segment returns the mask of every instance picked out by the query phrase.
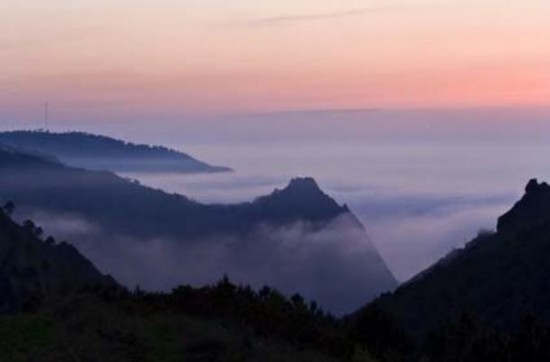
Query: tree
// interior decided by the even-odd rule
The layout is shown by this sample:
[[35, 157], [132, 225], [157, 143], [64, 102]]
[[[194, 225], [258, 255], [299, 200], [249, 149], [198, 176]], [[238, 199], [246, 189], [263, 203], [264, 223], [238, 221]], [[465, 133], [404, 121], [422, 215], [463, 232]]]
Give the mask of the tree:
[[46, 244], [49, 245], [55, 245], [56, 241], [55, 240], [52, 236], [48, 236], [45, 241]]
[[304, 299], [300, 294], [296, 293], [297, 294], [292, 295], [291, 300], [293, 307], [301, 311], [303, 311], [307, 310], [307, 308]]
[[23, 227], [27, 230], [33, 234], [34, 234], [36, 226], [35, 225], [33, 221], [29, 220], [25, 220], [23, 223]]
[[413, 352], [415, 348], [414, 341], [399, 325], [392, 315], [389, 314], [374, 302], [362, 310], [355, 315], [349, 326], [348, 336], [352, 342], [365, 349], [371, 352], [374, 357], [380, 360], [385, 361], [391, 358], [396, 359], [400, 356], [406, 356]]
[[12, 215], [15, 210], [15, 206], [13, 202], [12, 201], [7, 201], [3, 207], [3, 209], [8, 215]]
[[40, 227], [36, 227], [34, 231], [35, 236], [40, 239], [43, 236], [44, 232], [42, 228]]

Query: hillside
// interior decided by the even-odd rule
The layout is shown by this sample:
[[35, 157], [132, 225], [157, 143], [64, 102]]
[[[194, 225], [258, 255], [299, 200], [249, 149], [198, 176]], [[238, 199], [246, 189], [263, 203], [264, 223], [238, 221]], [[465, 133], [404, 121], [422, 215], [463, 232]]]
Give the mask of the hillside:
[[267, 283], [289, 294], [302, 291], [307, 298], [318, 300], [324, 307], [335, 313], [349, 312], [383, 292], [393, 289], [397, 283], [369, 238], [361, 224], [345, 205], [341, 206], [322, 191], [312, 178], [295, 178], [284, 188], [250, 202], [231, 205], [201, 204], [181, 195], [171, 194], [139, 185], [108, 172], [91, 171], [73, 168], [32, 155], [22, 155], [17, 152], [0, 151], [0, 187], [3, 197], [14, 201], [18, 206], [18, 217], [32, 217], [53, 233], [76, 241], [81, 251], [103, 270], [108, 271], [124, 284], [132, 287], [138, 284], [150, 290], [167, 290], [183, 282], [200, 285], [212, 282], [227, 273], [238, 282], [258, 287]]
[[165, 147], [136, 144], [108, 137], [80, 132], [58, 133], [52, 133], [44, 131], [12, 131], [8, 132], [0, 132], [0, 144], [19, 149], [27, 153], [33, 153], [39, 155], [51, 155], [65, 164], [73, 166], [96, 170], [108, 170], [116, 172], [158, 172], [191, 173], [227, 172], [232, 170], [226, 167], [213, 166], [194, 158], [187, 154]]
[[[51, 236], [42, 241], [42, 230], [28, 220], [22, 226], [12, 221], [5, 211], [0, 210], [0, 313], [19, 311], [29, 308], [43, 299], [60, 294], [73, 293], [86, 288], [117, 288], [117, 284], [111, 277], [102, 275], [95, 267], [72, 246], [65, 242], [57, 243]], [[9, 203], [6, 209], [10, 209]]]
[[483, 233], [473, 240], [462, 250], [456, 252], [392, 293], [383, 297], [376, 301], [377, 305], [392, 315], [410, 332], [417, 335], [422, 334], [448, 322], [458, 321], [466, 313], [475, 317], [488, 324], [504, 330], [515, 331], [526, 316], [534, 315], [543, 323], [550, 322], [550, 240], [550, 185], [531, 180], [522, 199], [507, 213], [499, 218], [498, 226], [495, 233]]

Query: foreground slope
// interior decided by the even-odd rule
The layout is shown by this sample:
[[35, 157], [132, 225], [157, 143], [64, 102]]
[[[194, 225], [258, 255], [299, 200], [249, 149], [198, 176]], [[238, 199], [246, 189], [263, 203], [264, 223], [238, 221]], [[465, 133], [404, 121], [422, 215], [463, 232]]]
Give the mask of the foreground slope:
[[515, 330], [525, 316], [534, 315], [543, 322], [550, 322], [550, 229], [550, 185], [531, 180], [527, 186], [525, 195], [511, 210], [499, 219], [496, 233], [483, 233], [468, 244], [463, 250], [457, 251], [394, 292], [379, 299], [376, 304], [394, 316], [411, 333], [420, 335], [448, 322], [458, 321], [466, 313], [477, 317], [491, 325], [508, 330]]
[[26, 152], [52, 156], [64, 163], [72, 166], [98, 170], [109, 170], [117, 172], [159, 172], [192, 173], [227, 172], [232, 170], [226, 167], [213, 166], [194, 158], [187, 154], [163, 147], [129, 143], [109, 137], [79, 132], [59, 133], [53, 133], [42, 131], [11, 131], [9, 132], [0, 132], [0, 143], [9, 146], [20, 149]]
[[[345, 357], [350, 349], [339, 335], [334, 321], [327, 317], [317, 316], [306, 307], [296, 306], [283, 299], [274, 304], [271, 300], [239, 300], [228, 294], [223, 285], [217, 285], [209, 295], [202, 289], [183, 293], [176, 291], [168, 295], [120, 292], [116, 293], [100, 293], [87, 292], [46, 301], [43, 305], [29, 312], [0, 316], [0, 360], [4, 362], [21, 361], [61, 362], [66, 361], [136, 362], [181, 361], [274, 361], [317, 361], [321, 362], [342, 361], [336, 357]], [[199, 298], [202, 303], [198, 309], [189, 304]], [[245, 313], [239, 313], [244, 307], [250, 310]]]
[[64, 242], [58, 244], [50, 237], [45, 240], [40, 239], [41, 231], [30, 222], [26, 222], [24, 226], [15, 223], [4, 211], [0, 210], [0, 313], [12, 312], [17, 311], [30, 307], [42, 299], [58, 294], [65, 294], [78, 291], [85, 288], [116, 288], [117, 284], [111, 277], [102, 275], [93, 265], [72, 246]]
[[347, 207], [339, 205], [321, 190], [312, 178], [299, 178], [292, 180], [287, 187], [247, 203], [228, 205], [209, 205], [199, 203], [185, 197], [145, 187], [107, 172], [89, 171], [70, 167], [32, 155], [27, 155], [11, 150], [0, 150], [0, 187], [3, 197], [14, 200], [18, 206], [18, 214], [35, 219], [56, 234], [75, 240], [82, 251], [97, 265], [127, 285], [166, 290], [183, 282], [201, 285], [218, 280], [225, 272], [237, 281], [259, 287], [265, 284], [273, 285], [288, 294], [300, 291], [308, 298], [317, 300], [328, 309], [336, 313], [348, 312], [385, 291], [391, 290], [397, 284], [360, 223]]

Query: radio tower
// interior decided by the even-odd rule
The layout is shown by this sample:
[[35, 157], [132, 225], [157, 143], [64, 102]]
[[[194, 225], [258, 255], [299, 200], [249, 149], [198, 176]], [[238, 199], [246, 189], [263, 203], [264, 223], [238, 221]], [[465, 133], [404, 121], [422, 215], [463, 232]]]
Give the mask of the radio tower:
[[48, 131], [49, 124], [49, 102], [46, 101], [44, 105], [44, 120], [45, 130]]

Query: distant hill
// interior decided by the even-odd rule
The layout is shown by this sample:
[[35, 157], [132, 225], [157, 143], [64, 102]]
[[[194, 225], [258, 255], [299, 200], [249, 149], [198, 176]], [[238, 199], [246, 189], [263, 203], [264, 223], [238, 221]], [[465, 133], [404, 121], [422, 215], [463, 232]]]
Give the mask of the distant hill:
[[25, 152], [43, 156], [50, 155], [56, 158], [65, 164], [95, 170], [108, 170], [116, 172], [160, 172], [193, 173], [227, 172], [232, 170], [226, 167], [213, 166], [194, 158], [187, 154], [164, 147], [131, 143], [104, 136], [78, 132], [60, 133], [54, 133], [43, 131], [12, 131], [10, 132], [0, 132], [0, 144], [19, 149]]
[[341, 206], [321, 191], [312, 178], [293, 179], [283, 190], [276, 190], [270, 195], [258, 198], [252, 202], [229, 205], [203, 204], [178, 194], [168, 194], [161, 190], [146, 187], [106, 171], [90, 171], [71, 167], [30, 154], [25, 154], [13, 149], [0, 148], [0, 185], [3, 197], [13, 200], [22, 208], [79, 215], [101, 226], [111, 232], [140, 238], [165, 237], [193, 238], [219, 234], [240, 236], [251, 231], [252, 226], [262, 223], [280, 225], [303, 221], [310, 222], [319, 226], [349, 211], [346, 206]]
[[97, 287], [108, 288], [117, 287], [117, 283], [111, 277], [102, 275], [90, 262], [78, 252], [76, 248], [64, 242], [58, 243], [51, 237], [42, 240], [42, 230], [29, 221], [22, 226], [12, 221], [5, 211], [0, 210], [0, 313], [19, 311], [38, 303], [41, 299], [59, 294], [64, 294], [77, 292], [85, 288], [93, 288]]
[[523, 318], [530, 315], [536, 316], [543, 323], [550, 323], [550, 229], [550, 185], [531, 180], [527, 186], [525, 195], [513, 208], [499, 219], [496, 233], [483, 232], [462, 249], [454, 252], [435, 265], [395, 291], [377, 300], [375, 304], [395, 317], [412, 334], [421, 335], [447, 323], [458, 322], [465, 313], [472, 315], [490, 325], [509, 331], [517, 330]]
[[367, 235], [362, 225], [346, 206], [340, 206], [320, 189], [315, 180], [308, 178], [295, 178], [284, 188], [250, 202], [231, 205], [202, 204], [181, 195], [165, 193], [127, 180], [109, 172], [91, 171], [69, 167], [34, 155], [26, 155], [13, 151], [0, 150], [0, 183], [1, 197], [15, 201], [20, 217], [31, 217], [53, 230], [60, 225], [66, 229], [84, 229], [74, 237], [59, 233], [77, 241], [80, 249], [102, 270], [109, 271], [120, 281], [129, 285], [139, 284], [148, 289], [167, 289], [183, 282], [199, 285], [218, 279], [226, 273], [239, 282], [258, 286], [269, 284], [287, 293], [302, 292], [308, 298], [317, 300], [326, 308], [337, 313], [348, 312], [385, 291], [393, 289], [397, 283]]

